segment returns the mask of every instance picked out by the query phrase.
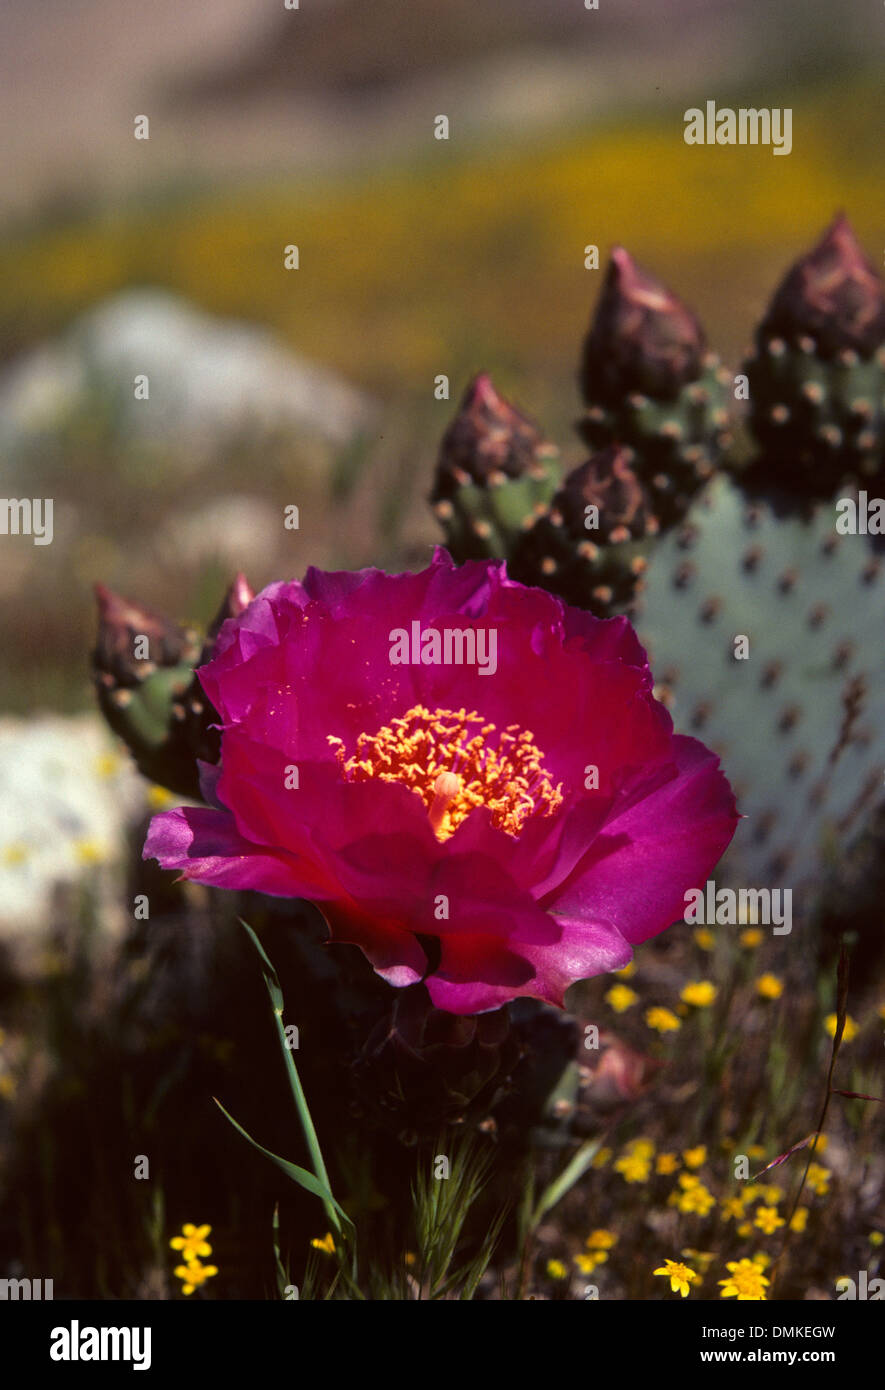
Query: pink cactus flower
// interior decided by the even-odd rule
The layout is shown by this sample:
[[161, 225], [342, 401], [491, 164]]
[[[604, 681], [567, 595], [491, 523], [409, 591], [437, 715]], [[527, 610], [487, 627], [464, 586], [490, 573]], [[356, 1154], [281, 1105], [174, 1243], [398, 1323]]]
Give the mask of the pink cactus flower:
[[685, 890], [702, 886], [729, 843], [738, 819], [733, 794], [715, 755], [696, 739], [674, 735], [670, 716], [654, 698], [648, 661], [626, 618], [599, 620], [542, 591], [513, 582], [500, 562], [477, 561], [458, 567], [440, 550], [428, 568], [417, 574], [307, 572], [304, 582], [273, 583], [220, 629], [213, 658], [198, 674], [221, 723], [221, 767], [201, 766], [206, 807], [174, 809], [153, 817], [144, 853], [189, 879], [221, 887], [313, 900], [326, 916], [332, 940], [357, 944], [380, 975], [397, 988], [423, 980], [436, 1007], [457, 1014], [481, 1013], [524, 995], [560, 1004], [573, 981], [624, 967], [637, 946], [683, 916]]

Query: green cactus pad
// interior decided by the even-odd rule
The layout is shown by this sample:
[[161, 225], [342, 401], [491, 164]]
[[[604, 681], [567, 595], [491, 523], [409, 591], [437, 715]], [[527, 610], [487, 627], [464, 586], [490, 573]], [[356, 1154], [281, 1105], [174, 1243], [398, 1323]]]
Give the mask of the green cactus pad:
[[816, 354], [814, 339], [804, 338], [801, 346], [789, 345], [783, 338], [768, 338], [745, 367], [752, 401], [751, 424], [756, 437], [771, 457], [768, 466], [775, 470], [779, 481], [808, 495], [826, 496], [848, 475], [871, 476], [881, 469], [885, 436], [885, 349], [866, 361], [851, 349], [845, 349], [835, 361], [825, 361]]
[[571, 472], [545, 512], [517, 542], [509, 567], [510, 575], [521, 582], [545, 587], [567, 601], [603, 617], [629, 602], [647, 563], [648, 540], [660, 531], [649, 494], [633, 470], [633, 450], [611, 445]]
[[839, 214], [814, 248], [792, 266], [776, 291], [754, 338], [754, 353], [744, 367], [750, 386], [751, 425], [767, 456], [755, 468], [777, 478], [778, 485], [806, 498], [828, 498], [846, 476], [869, 478], [881, 470], [885, 424], [885, 288], [879, 272], [867, 258], [847, 219]]
[[433, 509], [444, 530], [446, 546], [457, 561], [462, 562], [469, 559], [506, 558], [510, 556], [523, 532], [546, 508], [552, 499], [560, 482], [560, 472], [556, 461], [556, 451], [551, 449], [546, 459], [542, 458], [527, 472], [517, 479], [495, 474], [486, 485], [468, 481], [459, 486], [450, 497], [435, 501]]
[[633, 391], [614, 402], [588, 399], [588, 410], [576, 425], [583, 438], [594, 449], [618, 441], [634, 451], [633, 468], [649, 489], [662, 527], [672, 524], [684, 514], [697, 491], [709, 479], [728, 440], [728, 409], [732, 398], [733, 380], [714, 354], [706, 354], [699, 379], [682, 387], [674, 400], [659, 400]]
[[110, 727], [127, 745], [139, 769], [147, 778], [173, 791], [192, 798], [199, 798], [197, 769], [186, 735], [185, 705], [189, 689], [193, 680], [193, 664], [184, 662], [176, 666], [156, 669], [132, 686], [106, 689], [98, 685], [99, 705]]
[[[669, 707], [678, 732], [696, 735], [720, 754], [744, 815], [719, 876], [749, 887], [798, 886], [820, 874], [821, 854], [858, 832], [882, 797], [885, 739], [885, 567], [867, 536], [838, 536], [834, 504], [819, 504], [802, 514], [775, 509], [773, 499], [749, 498], [731, 479], [719, 477], [705, 490], [682, 527], [659, 540], [631, 616], [649, 653], [660, 696]], [[749, 638], [749, 659], [736, 660], [734, 640], [739, 634]]]

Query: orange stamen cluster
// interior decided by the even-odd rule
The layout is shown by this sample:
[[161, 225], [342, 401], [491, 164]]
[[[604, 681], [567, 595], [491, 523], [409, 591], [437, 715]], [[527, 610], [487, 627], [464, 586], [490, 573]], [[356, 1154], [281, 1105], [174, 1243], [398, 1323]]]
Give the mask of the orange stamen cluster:
[[496, 737], [496, 727], [474, 712], [435, 709], [417, 705], [373, 734], [360, 734], [354, 754], [347, 758], [342, 739], [328, 735], [346, 780], [363, 781], [372, 778], [403, 783], [421, 796], [437, 839], [446, 841], [473, 810], [483, 805], [490, 811], [493, 826], [518, 837], [530, 815], [552, 815], [563, 802], [561, 784], [554, 787], [543, 766], [543, 755], [535, 745], [532, 733], [512, 724]]

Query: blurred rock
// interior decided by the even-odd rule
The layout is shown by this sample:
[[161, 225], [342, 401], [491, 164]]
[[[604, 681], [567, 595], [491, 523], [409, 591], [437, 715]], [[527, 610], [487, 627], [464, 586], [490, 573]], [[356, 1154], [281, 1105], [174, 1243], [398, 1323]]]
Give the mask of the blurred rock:
[[0, 947], [11, 956], [12, 967], [29, 973], [41, 969], [41, 955], [48, 947], [56, 892], [81, 884], [92, 892], [102, 907], [101, 924], [114, 927], [114, 909], [119, 916], [120, 885], [127, 827], [144, 814], [151, 793], [122, 748], [109, 734], [98, 714], [71, 717], [51, 716], [32, 720], [0, 718]]
[[[81, 412], [100, 413], [114, 439], [173, 450], [184, 466], [204, 462], [217, 448], [278, 433], [303, 433], [340, 445], [370, 427], [378, 414], [376, 403], [332, 373], [295, 354], [266, 330], [243, 322], [215, 318], [165, 290], [130, 289], [103, 302], [72, 323], [58, 339], [27, 354], [0, 373], [0, 447], [10, 453], [58, 431]], [[136, 399], [135, 376], [147, 376], [149, 399]]]
[[196, 569], [215, 562], [225, 570], [260, 568], [283, 533], [283, 512], [258, 497], [226, 493], [208, 501], [200, 507], [173, 514], [166, 520], [153, 540], [158, 563], [180, 564], [184, 559]]

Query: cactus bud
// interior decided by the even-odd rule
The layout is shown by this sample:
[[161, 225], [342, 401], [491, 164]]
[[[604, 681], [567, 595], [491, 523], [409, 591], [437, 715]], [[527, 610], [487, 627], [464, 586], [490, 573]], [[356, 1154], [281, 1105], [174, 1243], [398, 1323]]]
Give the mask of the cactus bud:
[[218, 717], [194, 675], [194, 667], [210, 659], [222, 622], [241, 613], [253, 596], [244, 576], [238, 573], [226, 596], [201, 649], [197, 633], [114, 593], [101, 584], [95, 585], [99, 611], [98, 635], [92, 661], [99, 706], [112, 730], [125, 741], [143, 775], [179, 794], [196, 799], [200, 796], [197, 758], [216, 763], [219, 750], [219, 732], [210, 727]]
[[[195, 671], [181, 702], [184, 710], [184, 727], [183, 736], [192, 758], [217, 765], [220, 755], [220, 731], [216, 726], [219, 715], [203, 690], [199, 677]], [[213, 656], [218, 635], [225, 621], [241, 614], [253, 599], [255, 595], [242, 572], [238, 572], [229, 588], [215, 617], [209, 626], [198, 664], [205, 665]]]
[[470, 383], [462, 399], [458, 413], [444, 434], [439, 453], [432, 501], [452, 497], [459, 487], [470, 481], [486, 487], [495, 477], [518, 478], [535, 466], [539, 457], [547, 457], [553, 447], [545, 442], [538, 426], [499, 394], [487, 373], [481, 373]]
[[[657, 530], [652, 514], [650, 499], [631, 466], [632, 451], [618, 446], [611, 446], [592, 457], [570, 473], [554, 499], [551, 510], [560, 514], [566, 533], [573, 539], [586, 540], [588, 536], [601, 542], [638, 539]], [[587, 530], [588, 510], [594, 506], [598, 514], [598, 527]]]
[[649, 493], [634, 472], [632, 450], [610, 445], [570, 473], [547, 510], [522, 539], [509, 570], [519, 581], [545, 587], [569, 602], [605, 616], [629, 602], [645, 566], [643, 542], [660, 530]]
[[555, 461], [559, 451], [545, 439], [536, 424], [497, 393], [488, 374], [481, 374], [468, 386], [457, 415], [443, 436], [430, 502], [445, 530], [447, 544], [455, 559], [508, 557], [516, 538], [553, 496], [559, 476]]
[[225, 621], [240, 616], [254, 599], [255, 595], [244, 574], [238, 571], [227, 591], [217, 613], [209, 626], [198, 664], [202, 665], [207, 663], [213, 655], [217, 637]]
[[817, 355], [829, 360], [844, 350], [853, 351], [866, 360], [885, 342], [885, 285], [864, 254], [847, 219], [839, 214], [817, 245], [790, 269], [776, 293], [758, 333], [758, 342], [780, 337], [798, 346], [804, 336], [815, 340]]
[[614, 248], [593, 322], [584, 343], [580, 381], [585, 401], [590, 405], [601, 397], [615, 400], [633, 391], [660, 401], [677, 399], [681, 389], [701, 376], [706, 348], [705, 336], [697, 317], [659, 281], [638, 267], [623, 247]]
[[711, 475], [727, 436], [730, 379], [715, 356], [706, 350], [704, 333], [695, 315], [661, 283], [637, 267], [624, 248], [615, 248], [591, 328], [584, 344], [579, 383], [588, 409], [576, 428], [594, 451], [616, 442], [629, 446], [633, 452], [632, 469], [655, 498], [655, 514], [664, 528], [682, 518], [696, 492]]
[[865, 257], [846, 218], [838, 215], [817, 245], [794, 265], [782, 282], [755, 337], [755, 352], [743, 367], [750, 384], [751, 426], [764, 450], [749, 476], [810, 501], [829, 497], [848, 480], [866, 479], [881, 471], [885, 420], [885, 285]]
[[193, 661], [199, 651], [194, 633], [158, 614], [116, 594], [101, 584], [95, 584], [95, 590], [99, 611], [99, 624], [93, 663], [96, 674], [110, 676], [115, 686], [128, 688], [139, 684], [145, 679], [147, 658], [135, 656], [136, 639], [146, 637], [152, 667], [173, 667], [184, 661]]

